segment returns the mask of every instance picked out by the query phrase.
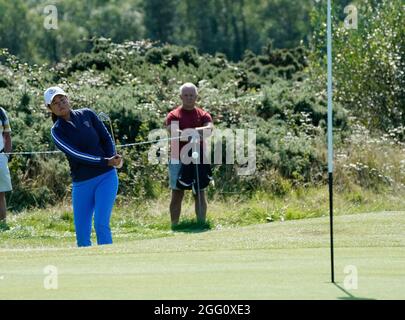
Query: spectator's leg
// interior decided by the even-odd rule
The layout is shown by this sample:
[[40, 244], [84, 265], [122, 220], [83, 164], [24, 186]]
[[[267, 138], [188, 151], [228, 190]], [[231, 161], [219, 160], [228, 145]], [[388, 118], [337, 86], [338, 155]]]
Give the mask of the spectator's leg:
[[[204, 190], [203, 190], [201, 191], [200, 192], [200, 196], [199, 198], [198, 194], [194, 195], [195, 201], [195, 209], [197, 220], [200, 223], [205, 223], [206, 219], [207, 205], [207, 203]], [[201, 204], [199, 204], [199, 199], [201, 199]], [[200, 210], [201, 207], [201, 212], [199, 212]]]
[[184, 190], [173, 190], [172, 188], [172, 194], [170, 206], [171, 222], [172, 226], [176, 226], [179, 222], [179, 221], [181, 210], [182, 201], [184, 196]]
[[3, 222], [5, 223], [6, 221], [6, 205], [5, 192], [0, 192], [0, 223]]

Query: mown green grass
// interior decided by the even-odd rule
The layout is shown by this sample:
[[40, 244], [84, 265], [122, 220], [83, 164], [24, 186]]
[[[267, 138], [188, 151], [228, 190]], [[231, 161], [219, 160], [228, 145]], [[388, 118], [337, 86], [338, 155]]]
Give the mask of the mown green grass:
[[[329, 223], [328, 217], [272, 223], [199, 232], [175, 233], [170, 237], [122, 241], [110, 246], [95, 246], [90, 248], [48, 247], [28, 246], [24, 248], [0, 248], [0, 299], [226, 299], [405, 299], [405, 212], [381, 212], [376, 213], [336, 216], [335, 228], [336, 285], [330, 284]], [[43, 285], [46, 275], [43, 270], [48, 264], [58, 268], [58, 290], [46, 290]], [[356, 266], [358, 275], [358, 288], [354, 290], [344, 288], [345, 275], [344, 270], [347, 265]]]

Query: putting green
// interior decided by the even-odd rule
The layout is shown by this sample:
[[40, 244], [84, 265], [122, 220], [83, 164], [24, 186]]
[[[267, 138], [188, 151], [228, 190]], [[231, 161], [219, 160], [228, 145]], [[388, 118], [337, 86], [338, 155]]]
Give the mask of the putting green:
[[[328, 217], [295, 221], [281, 222], [230, 229], [217, 230], [198, 233], [176, 233], [174, 237], [123, 242], [108, 246], [85, 248], [48, 248], [0, 249], [0, 299], [405, 299], [405, 212], [380, 212], [365, 214], [338, 216], [335, 223], [335, 268], [337, 285], [330, 284], [329, 222]], [[358, 289], [350, 289], [344, 285], [346, 275], [343, 270], [348, 266], [353, 266], [357, 269]], [[57, 289], [44, 289], [44, 282], [49, 283], [49, 274], [44, 274], [44, 268], [49, 265], [57, 267]]]

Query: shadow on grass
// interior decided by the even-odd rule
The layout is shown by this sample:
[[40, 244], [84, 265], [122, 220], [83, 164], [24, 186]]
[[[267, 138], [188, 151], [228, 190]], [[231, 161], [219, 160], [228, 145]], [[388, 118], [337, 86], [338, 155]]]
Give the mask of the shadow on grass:
[[171, 227], [172, 231], [176, 232], [195, 233], [205, 232], [211, 230], [212, 226], [210, 222], [204, 222], [206, 223], [199, 222], [192, 220], [185, 220], [187, 221], [183, 221], [176, 225]]
[[353, 295], [349, 292], [340, 286], [337, 282], [333, 283], [335, 286], [347, 295], [347, 297], [338, 297], [339, 300], [375, 300], [377, 299], [361, 297], [357, 297]]

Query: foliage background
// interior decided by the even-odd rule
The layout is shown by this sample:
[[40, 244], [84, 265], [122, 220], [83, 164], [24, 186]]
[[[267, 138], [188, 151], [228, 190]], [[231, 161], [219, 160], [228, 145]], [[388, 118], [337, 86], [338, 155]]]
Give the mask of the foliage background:
[[[209, 188], [209, 197], [225, 198], [236, 193], [240, 197], [249, 198], [261, 191], [282, 197], [297, 189], [321, 186], [326, 183], [326, 154], [325, 3], [309, 1], [286, 2], [278, 0], [266, 1], [132, 1], [55, 1], [60, 17], [58, 30], [45, 30], [43, 25], [45, 1], [0, 1], [0, 76], [0, 106], [6, 109], [12, 121], [14, 151], [47, 150], [54, 149], [49, 133], [52, 123], [43, 104], [42, 94], [46, 87], [57, 84], [66, 89], [75, 108], [88, 107], [108, 113], [113, 120], [114, 132], [119, 144], [146, 140], [150, 130], [162, 127], [165, 114], [179, 103], [178, 88], [183, 82], [190, 81], [198, 85], [200, 92], [199, 104], [211, 113], [218, 128], [253, 128], [257, 130], [257, 172], [249, 177], [236, 176], [234, 166], [214, 166], [215, 186]], [[376, 192], [402, 192], [405, 187], [404, 116], [405, 107], [404, 94], [404, 5], [401, 0], [355, 1], [359, 11], [359, 30], [343, 29], [344, 7], [349, 1], [334, 1], [334, 72], [335, 96], [334, 113], [336, 180], [337, 189], [357, 194], [363, 188]], [[62, 155], [14, 157], [10, 163], [14, 191], [7, 194], [9, 207], [14, 210], [55, 204], [70, 197], [70, 181], [67, 163]], [[148, 147], [125, 149], [126, 164], [120, 172], [120, 201], [155, 199], [167, 192], [167, 167], [147, 163]]]

